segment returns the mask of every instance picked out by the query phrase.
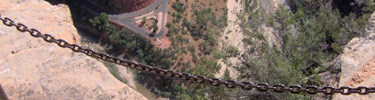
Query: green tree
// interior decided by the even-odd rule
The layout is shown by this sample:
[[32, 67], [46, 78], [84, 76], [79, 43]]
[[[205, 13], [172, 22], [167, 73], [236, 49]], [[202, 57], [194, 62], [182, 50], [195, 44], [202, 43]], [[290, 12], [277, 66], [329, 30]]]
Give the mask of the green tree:
[[93, 25], [98, 31], [106, 32], [107, 36], [108, 35], [112, 34], [116, 32], [116, 30], [115, 26], [111, 25], [109, 22], [109, 20], [107, 14], [103, 13], [102, 12], [99, 16], [92, 18], [94, 19], [89, 19], [89, 24], [90, 22], [92, 26]]
[[217, 24], [216, 18], [215, 14], [213, 14], [211, 9], [209, 8], [207, 9], [203, 9], [199, 11], [198, 10], [194, 11], [194, 14], [196, 18], [196, 21], [199, 26], [200, 27], [208, 25], [206, 24], [210, 22], [213, 24]]
[[159, 28], [158, 28], [156, 20], [153, 20], [153, 22], [152, 26], [154, 30], [152, 31], [156, 32]]
[[146, 22], [147, 21], [146, 17], [143, 17], [141, 23], [142, 27]]
[[147, 19], [145, 18], [147, 17], [143, 17], [142, 20], [143, 23], [145, 23]]
[[237, 56], [239, 53], [239, 51], [237, 47], [231, 45], [227, 47], [226, 50], [226, 56], [229, 57]]
[[168, 22], [166, 25], [167, 28], [171, 28], [172, 26], [172, 24]]
[[172, 7], [178, 12], [184, 12], [185, 10], [184, 4], [181, 2], [176, 2], [172, 4]]
[[230, 71], [227, 69], [226, 68], [223, 75], [223, 79], [230, 80], [232, 79], [230, 75]]
[[214, 46], [217, 42], [216, 38], [211, 34], [209, 33], [205, 35], [205, 39], [209, 44], [213, 46], [213, 44]]

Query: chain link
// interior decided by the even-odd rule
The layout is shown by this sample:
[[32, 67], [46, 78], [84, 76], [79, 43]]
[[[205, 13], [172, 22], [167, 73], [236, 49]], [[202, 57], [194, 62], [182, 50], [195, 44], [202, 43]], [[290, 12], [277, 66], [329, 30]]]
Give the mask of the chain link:
[[49, 43], [54, 43], [63, 48], [68, 48], [75, 52], [82, 53], [94, 58], [113, 63], [127, 67], [133, 68], [139, 71], [149, 73], [160, 76], [165, 77], [180, 79], [180, 80], [193, 81], [197, 83], [204, 83], [209, 84], [213, 86], [224, 86], [228, 88], [236, 88], [238, 87], [244, 90], [250, 90], [255, 89], [263, 92], [267, 91], [272, 90], [277, 93], [288, 92], [288, 91], [293, 94], [298, 94], [303, 93], [312, 94], [323, 93], [327, 95], [338, 94], [349, 95], [354, 93], [362, 95], [366, 95], [371, 93], [375, 93], [375, 87], [362, 87], [364, 86], [354, 88], [348, 87], [341, 87], [337, 88], [331, 87], [325, 87], [319, 88], [316, 86], [310, 86], [302, 87], [298, 85], [289, 86], [285, 86], [281, 84], [277, 85], [269, 85], [266, 83], [260, 83], [256, 84], [249, 82], [239, 82], [232, 80], [223, 80], [216, 78], [208, 78], [204, 76], [198, 76], [192, 75], [188, 73], [182, 73], [169, 70], [162, 69], [155, 67], [141, 64], [127, 60], [110, 56], [106, 54], [96, 52], [91, 49], [85, 49], [78, 45], [69, 43], [62, 39], [57, 39], [53, 36], [49, 34], [43, 34], [38, 30], [33, 28], [29, 29], [25, 24], [19, 23], [15, 24], [14, 21], [9, 18], [2, 18], [0, 15], [0, 19], [3, 23], [5, 25], [10, 27], [15, 26], [18, 31], [23, 32], [28, 32], [32, 36], [36, 38], [41, 38], [45, 41]]

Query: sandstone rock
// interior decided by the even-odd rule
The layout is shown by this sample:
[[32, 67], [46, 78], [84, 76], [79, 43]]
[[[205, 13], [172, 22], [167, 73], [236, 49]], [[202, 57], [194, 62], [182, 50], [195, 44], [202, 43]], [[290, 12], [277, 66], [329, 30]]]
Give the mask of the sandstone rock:
[[[370, 24], [368, 25], [367, 32], [369, 35], [366, 37], [360, 37], [352, 39], [347, 45], [348, 46], [344, 49], [344, 53], [338, 58], [338, 62], [337, 65], [340, 66], [342, 71], [339, 83], [339, 86], [348, 86], [352, 87], [365, 86], [375, 87], [375, 26], [375, 13], [373, 13], [370, 19]], [[354, 94], [345, 96], [345, 95], [338, 94], [333, 97], [334, 100], [352, 100], [356, 99], [361, 100], [372, 100], [375, 98], [375, 94], [366, 95], [362, 95]]]
[[[97, 60], [79, 53], [74, 53], [68, 49], [61, 48], [54, 44], [49, 44], [40, 39], [33, 38], [29, 34], [19, 32], [13, 27], [11, 28], [4, 25], [0, 25], [0, 82], [11, 100], [20, 99], [54, 100], [59, 99], [63, 100], [80, 99], [96, 99], [107, 100], [112, 99], [119, 100], [117, 99], [140, 100], [145, 99], [142, 95], [113, 77], [103, 64]], [[58, 38], [64, 39], [70, 42], [79, 44], [80, 37], [72, 23], [70, 12], [67, 6], [63, 5], [53, 6], [42, 0], [2, 0], [0, 4], [0, 13], [2, 17], [9, 17], [17, 22], [21, 22], [30, 27], [38, 29], [44, 33], [49, 33]]]

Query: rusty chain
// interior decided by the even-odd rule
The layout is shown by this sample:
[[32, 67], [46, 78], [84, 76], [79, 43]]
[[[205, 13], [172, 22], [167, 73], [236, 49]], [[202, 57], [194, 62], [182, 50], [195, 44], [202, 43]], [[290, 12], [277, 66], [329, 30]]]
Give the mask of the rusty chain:
[[209, 84], [213, 86], [218, 86], [222, 85], [228, 88], [240, 88], [244, 90], [250, 90], [255, 89], [259, 91], [263, 91], [263, 92], [272, 90], [277, 93], [289, 92], [294, 94], [298, 94], [303, 93], [312, 94], [323, 93], [327, 95], [337, 94], [339, 93], [345, 95], [349, 95], [355, 93], [355, 94], [366, 95], [371, 93], [375, 93], [375, 87], [364, 87], [364, 86], [352, 88], [353, 87], [339, 87], [337, 88], [328, 86], [319, 88], [318, 86], [309, 86], [303, 87], [299, 85], [287, 86], [281, 84], [279, 85], [269, 85], [266, 83], [261, 83], [255, 84], [251, 82], [239, 82], [232, 80], [222, 80], [218, 78], [208, 78], [204, 76], [196, 75], [192, 75], [188, 73], [182, 73], [169, 70], [162, 69], [155, 67], [142, 64], [123, 59], [110, 56], [106, 54], [96, 52], [91, 49], [85, 49], [78, 45], [69, 43], [62, 39], [57, 39], [51, 35], [47, 34], [42, 34], [39, 30], [32, 28], [30, 29], [25, 25], [21, 23], [16, 23], [12, 20], [6, 17], [2, 18], [0, 15], [0, 19], [4, 25], [10, 27], [14, 26], [18, 31], [23, 32], [28, 32], [32, 36], [36, 38], [41, 38], [45, 41], [49, 43], [54, 43], [63, 48], [68, 48], [75, 52], [86, 54], [88, 56], [105, 61], [132, 68], [142, 72], [150, 73], [156, 75], [171, 78], [176, 78], [181, 80], [192, 81], [199, 83], [204, 83]]

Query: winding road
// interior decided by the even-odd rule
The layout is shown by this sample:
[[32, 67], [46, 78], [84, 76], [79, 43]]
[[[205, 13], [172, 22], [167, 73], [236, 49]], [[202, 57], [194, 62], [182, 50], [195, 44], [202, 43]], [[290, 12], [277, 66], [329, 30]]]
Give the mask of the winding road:
[[141, 10], [128, 13], [126, 13], [115, 15], [115, 14], [112, 16], [118, 16], [126, 18], [130, 18], [134, 17], [132, 18], [136, 17], [146, 14], [152, 11], [156, 10], [156, 8], [157, 8], [159, 4], [163, 3], [163, 1], [170, 1], [168, 0], [158, 0], [152, 4]]
[[[128, 28], [133, 31], [137, 33], [139, 33], [147, 37], [156, 39], [157, 38], [162, 37], [166, 31], [166, 27], [165, 27], [167, 20], [167, 9], [169, 1], [170, 0], [157, 0], [157, 1], [143, 9], [138, 11], [128, 13], [118, 14], [108, 14], [110, 21], [117, 23]], [[138, 27], [137, 21], [138, 22], [139, 22], [144, 18], [142, 17], [146, 17], [146, 19], [154, 18], [158, 19], [158, 24], [157, 22], [158, 28], [159, 29], [155, 34], [155, 35], [151, 37], [150, 34], [151, 33], [149, 30]], [[104, 10], [98, 7], [90, 2], [86, 0], [77, 0], [81, 5], [90, 10], [96, 13], [106, 13]]]
[[[135, 12], [127, 13], [116, 15], [108, 15], [111, 20], [120, 24], [121, 25], [125, 26], [131, 30], [135, 32], [139, 33], [146, 36], [146, 37], [153, 38], [158, 38], [162, 36], [163, 36], [166, 31], [166, 27], [165, 27], [167, 20], [167, 9], [169, 1], [170, 0], [159, 0], [147, 7], [142, 10], [136, 11]], [[150, 35], [150, 31], [137, 26], [139, 25], [135, 23], [140, 21], [144, 18], [142, 17], [146, 17], [147, 19], [154, 18], [158, 19], [158, 23], [157, 24], [159, 28], [159, 29], [155, 34], [155, 35], [151, 37]]]

